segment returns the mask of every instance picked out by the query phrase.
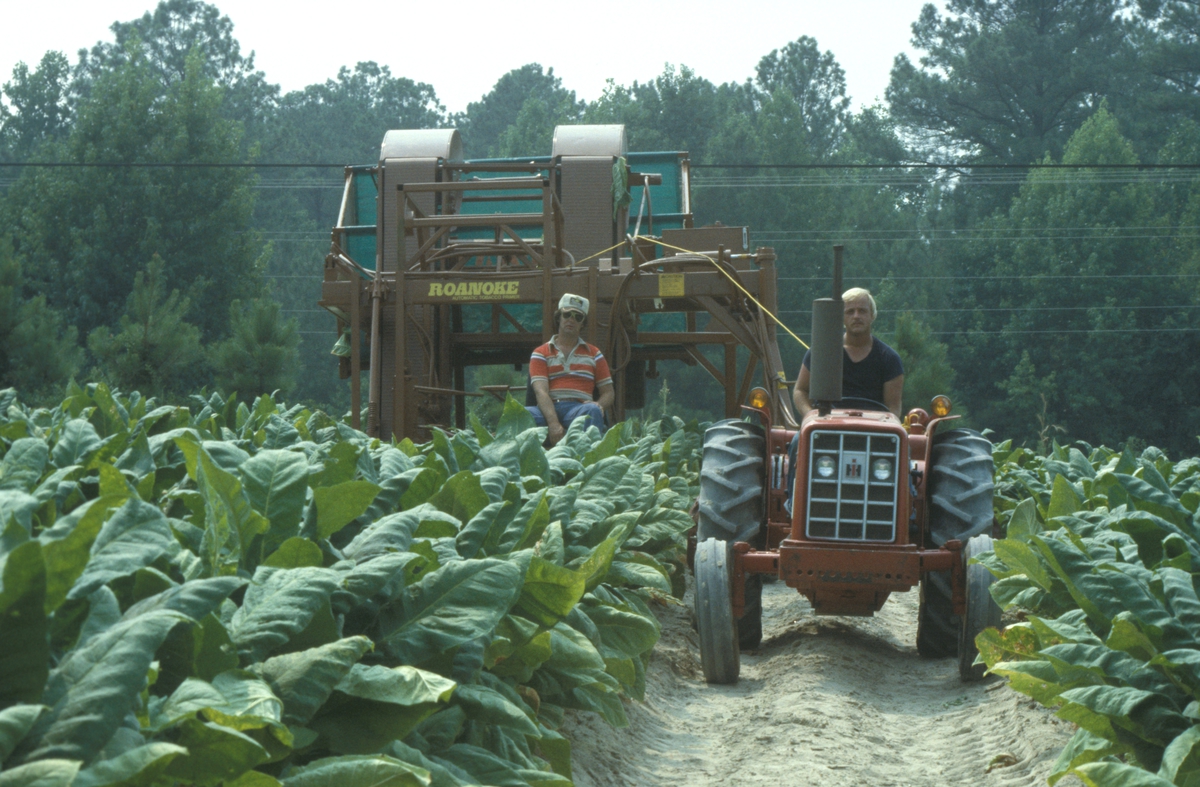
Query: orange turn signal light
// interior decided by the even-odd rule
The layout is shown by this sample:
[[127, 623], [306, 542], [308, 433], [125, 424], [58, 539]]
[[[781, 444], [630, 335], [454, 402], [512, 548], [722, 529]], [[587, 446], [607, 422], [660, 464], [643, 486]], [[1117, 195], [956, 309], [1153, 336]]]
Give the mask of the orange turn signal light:
[[764, 388], [756, 387], [751, 392], [749, 398], [749, 406], [762, 410], [769, 408], [770, 398], [768, 393]]
[[952, 407], [952, 403], [948, 396], [942, 395], [936, 395], [931, 402], [931, 410], [936, 417], [944, 417], [950, 414]]

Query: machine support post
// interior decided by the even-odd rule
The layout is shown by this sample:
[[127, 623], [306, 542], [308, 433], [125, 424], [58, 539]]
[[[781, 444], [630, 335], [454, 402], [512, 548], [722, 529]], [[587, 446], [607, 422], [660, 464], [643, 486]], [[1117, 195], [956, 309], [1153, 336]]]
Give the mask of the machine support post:
[[354, 429], [360, 429], [361, 391], [361, 335], [361, 300], [362, 288], [360, 282], [356, 281], [350, 306], [351, 344], [351, 424]]

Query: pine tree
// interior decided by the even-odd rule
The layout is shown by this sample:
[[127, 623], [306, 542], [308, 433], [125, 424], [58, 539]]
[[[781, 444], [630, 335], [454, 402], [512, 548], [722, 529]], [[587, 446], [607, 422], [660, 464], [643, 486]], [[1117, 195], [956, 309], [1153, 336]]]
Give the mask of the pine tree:
[[113, 334], [106, 325], [93, 330], [88, 338], [88, 347], [98, 362], [100, 374], [115, 386], [127, 390], [137, 390], [147, 395], [161, 396], [165, 393], [187, 390], [202, 377], [204, 362], [200, 329], [184, 319], [191, 308], [191, 298], [182, 296], [177, 288], [167, 295], [163, 260], [155, 255], [143, 271], [138, 272], [119, 323], [120, 332]]
[[280, 320], [280, 304], [270, 299], [254, 299], [245, 304], [235, 300], [230, 307], [231, 336], [210, 351], [210, 361], [215, 371], [218, 387], [227, 392], [237, 391], [242, 399], [252, 399], [258, 395], [279, 390], [287, 394], [295, 384], [299, 365], [297, 320], [293, 319]]
[[0, 387], [17, 387], [26, 398], [47, 392], [48, 388], [60, 386], [78, 372], [82, 362], [82, 350], [79, 346], [77, 332], [73, 326], [66, 326], [62, 315], [48, 306], [44, 295], [26, 298], [20, 259], [13, 253], [11, 239], [0, 236]]

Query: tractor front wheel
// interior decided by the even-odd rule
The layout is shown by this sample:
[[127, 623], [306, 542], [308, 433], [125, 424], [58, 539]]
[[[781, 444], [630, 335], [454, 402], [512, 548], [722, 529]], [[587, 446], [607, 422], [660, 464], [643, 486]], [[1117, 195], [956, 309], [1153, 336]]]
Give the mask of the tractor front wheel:
[[973, 665], [978, 652], [975, 640], [979, 633], [990, 627], [999, 627], [1001, 622], [1001, 610], [990, 594], [990, 587], [996, 578], [982, 564], [970, 564], [971, 559], [993, 549], [992, 538], [986, 534], [979, 534], [969, 540], [963, 553], [966, 564], [966, 614], [963, 618], [960, 631], [959, 654], [959, 670], [962, 681], [977, 681], [983, 678], [986, 665]]
[[733, 617], [731, 583], [731, 566], [732, 554], [726, 541], [710, 538], [698, 544], [694, 561], [695, 591], [695, 606], [703, 672], [707, 682], [719, 684], [736, 684], [740, 670], [737, 624]]

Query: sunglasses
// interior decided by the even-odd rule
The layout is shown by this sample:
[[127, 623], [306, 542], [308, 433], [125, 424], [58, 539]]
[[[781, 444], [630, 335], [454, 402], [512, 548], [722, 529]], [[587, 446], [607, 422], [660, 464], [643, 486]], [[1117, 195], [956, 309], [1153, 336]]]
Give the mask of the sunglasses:
[[562, 312], [562, 319], [570, 319], [579, 322], [583, 322], [585, 315], [579, 311], [569, 310]]

